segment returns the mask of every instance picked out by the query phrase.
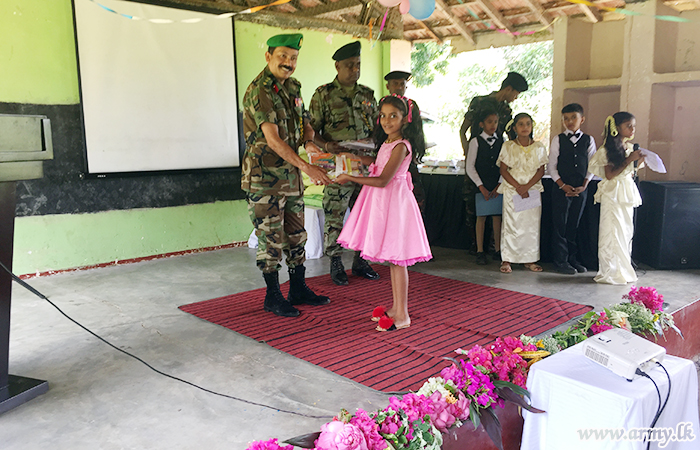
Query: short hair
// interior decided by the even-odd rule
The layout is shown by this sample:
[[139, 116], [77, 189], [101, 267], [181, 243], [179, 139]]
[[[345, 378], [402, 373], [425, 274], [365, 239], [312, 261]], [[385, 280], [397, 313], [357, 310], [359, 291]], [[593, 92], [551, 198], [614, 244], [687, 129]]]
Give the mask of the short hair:
[[272, 55], [274, 51], [274, 49], [277, 47], [268, 47], [268, 53]]
[[500, 116], [497, 110], [493, 108], [487, 108], [482, 110], [477, 114], [476, 121], [477, 124], [484, 122], [489, 116], [494, 115], [495, 115], [500, 118]]
[[572, 113], [579, 113], [582, 117], [584, 114], [584, 109], [581, 104], [575, 103], [570, 103], [563, 107], [561, 111], [561, 114]]
[[528, 90], [528, 84], [526, 79], [520, 74], [516, 72], [509, 72], [503, 82], [502, 81], [501, 89], [505, 89], [507, 87], [511, 87], [515, 90], [519, 92], [524, 92]]

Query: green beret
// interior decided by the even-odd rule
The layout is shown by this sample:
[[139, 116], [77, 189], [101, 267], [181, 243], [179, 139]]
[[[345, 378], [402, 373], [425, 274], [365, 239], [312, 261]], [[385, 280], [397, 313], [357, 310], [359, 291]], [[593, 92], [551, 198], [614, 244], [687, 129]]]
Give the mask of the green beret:
[[272, 37], [267, 40], [268, 47], [286, 47], [291, 48], [296, 50], [300, 50], [302, 44], [303, 38], [302, 34], [297, 33], [295, 34], [280, 34]]
[[410, 79], [412, 75], [410, 72], [400, 71], [392, 71], [387, 74], [384, 78], [386, 81], [400, 79], [408, 80]]
[[520, 74], [516, 72], [509, 72], [506, 78], [502, 84], [502, 88], [510, 86], [515, 90], [519, 92], [524, 92], [528, 90], [528, 84], [525, 78]]
[[361, 45], [360, 41], [355, 41], [345, 45], [340, 48], [333, 54], [332, 59], [336, 61], [341, 61], [353, 57], [359, 57], [361, 52]]

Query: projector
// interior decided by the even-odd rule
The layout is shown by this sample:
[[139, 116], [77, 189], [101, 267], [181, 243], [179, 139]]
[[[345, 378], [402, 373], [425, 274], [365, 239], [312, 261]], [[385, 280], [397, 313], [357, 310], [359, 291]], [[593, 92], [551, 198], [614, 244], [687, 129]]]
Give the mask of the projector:
[[621, 328], [612, 328], [583, 341], [583, 352], [586, 357], [607, 368], [616, 374], [625, 378], [629, 381], [639, 377], [635, 373], [638, 368], [645, 372], [652, 369], [654, 363], [663, 361], [666, 349], [660, 346]]

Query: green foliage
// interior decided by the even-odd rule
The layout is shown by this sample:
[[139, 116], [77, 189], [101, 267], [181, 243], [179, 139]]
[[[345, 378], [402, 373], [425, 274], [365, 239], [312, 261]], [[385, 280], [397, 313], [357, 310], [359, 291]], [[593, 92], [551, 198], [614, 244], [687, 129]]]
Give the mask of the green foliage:
[[419, 43], [415, 45], [411, 55], [411, 61], [412, 81], [415, 86], [422, 87], [432, 84], [435, 78], [435, 73], [445, 74], [449, 64], [449, 59], [453, 57], [450, 45], [441, 45], [434, 42], [428, 42], [426, 43]]

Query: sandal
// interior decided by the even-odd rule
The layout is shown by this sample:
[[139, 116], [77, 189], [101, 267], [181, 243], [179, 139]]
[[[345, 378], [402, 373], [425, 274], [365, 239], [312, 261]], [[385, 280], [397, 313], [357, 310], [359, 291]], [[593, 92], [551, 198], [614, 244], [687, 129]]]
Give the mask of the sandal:
[[379, 306], [374, 309], [372, 314], [371, 321], [376, 322], [377, 322], [383, 317], [387, 316], [385, 308], [381, 306]]
[[501, 262], [500, 271], [502, 273], [512, 273], [512, 268], [510, 263], [506, 261]]
[[395, 331], [401, 329], [408, 328], [411, 323], [397, 327], [394, 323], [393, 318], [386, 316], [380, 319], [378, 326], [374, 329], [379, 332]]
[[523, 266], [533, 272], [542, 272], [543, 270], [543, 268], [539, 265], [535, 263], [528, 263]]

